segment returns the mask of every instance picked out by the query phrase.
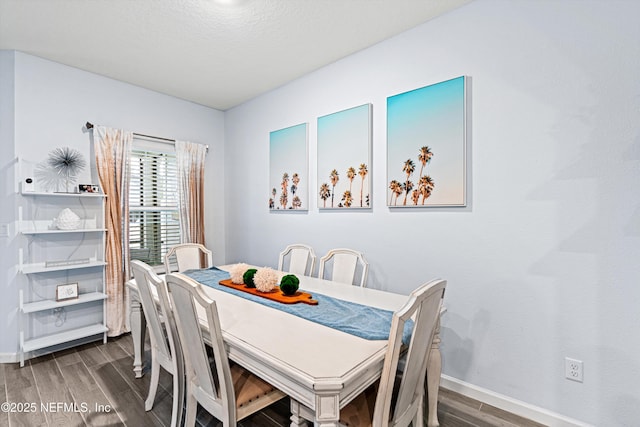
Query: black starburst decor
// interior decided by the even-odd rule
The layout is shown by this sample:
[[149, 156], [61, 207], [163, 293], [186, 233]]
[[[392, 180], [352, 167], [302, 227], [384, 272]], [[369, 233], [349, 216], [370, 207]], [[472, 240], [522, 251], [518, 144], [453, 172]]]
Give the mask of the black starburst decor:
[[68, 147], [61, 147], [55, 149], [50, 152], [46, 161], [42, 164], [38, 165], [37, 173], [40, 179], [48, 189], [55, 187], [58, 191], [60, 184], [64, 184], [68, 193], [69, 185], [75, 182], [79, 174], [86, 167], [86, 162], [82, 155], [78, 150]]

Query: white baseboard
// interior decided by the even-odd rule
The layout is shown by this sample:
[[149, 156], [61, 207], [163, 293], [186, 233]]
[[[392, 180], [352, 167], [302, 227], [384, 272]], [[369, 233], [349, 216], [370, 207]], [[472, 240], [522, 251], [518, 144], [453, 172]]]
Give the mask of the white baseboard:
[[15, 363], [19, 361], [16, 353], [0, 353], [0, 363]]
[[[29, 352], [24, 354], [24, 360], [26, 361], [33, 358], [70, 348], [91, 342], [100, 341], [104, 335], [100, 334], [95, 335], [55, 345], [42, 349]], [[20, 360], [20, 352], [14, 353], [0, 353], [0, 363], [18, 363]]]
[[441, 377], [441, 387], [471, 398], [514, 414], [551, 427], [593, 427], [592, 425], [579, 421], [531, 404], [473, 385], [443, 374]]

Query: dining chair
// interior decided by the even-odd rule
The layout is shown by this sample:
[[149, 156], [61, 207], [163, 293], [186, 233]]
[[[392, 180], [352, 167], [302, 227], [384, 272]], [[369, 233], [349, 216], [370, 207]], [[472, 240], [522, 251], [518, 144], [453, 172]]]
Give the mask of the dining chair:
[[[313, 249], [309, 246], [302, 244], [293, 244], [287, 246], [284, 251], [281, 252], [279, 256], [278, 270], [295, 274], [311, 276], [314, 270], [316, 260], [316, 256]], [[288, 266], [284, 266], [288, 259]]]
[[[203, 245], [195, 243], [184, 243], [172, 247], [166, 255], [164, 259], [165, 271], [167, 274], [174, 270], [175, 270], [174, 265], [177, 264], [177, 271], [181, 272], [192, 269], [208, 268], [213, 266], [212, 252]], [[174, 264], [173, 258], [175, 258], [175, 262]]]
[[[422, 285], [411, 293], [406, 304], [393, 314], [387, 350], [380, 379], [340, 410], [340, 426], [371, 426], [380, 427], [384, 426], [405, 427], [411, 424], [415, 427], [424, 426], [424, 384], [432, 340], [440, 313], [446, 286], [446, 280], [436, 279]], [[410, 318], [414, 321], [410, 342], [403, 355], [404, 367], [400, 373], [398, 367], [401, 351], [404, 347], [402, 339], [405, 325]], [[307, 408], [293, 401], [291, 402], [292, 419], [302, 416], [307, 419], [312, 419]]]
[[[199, 284], [190, 278], [179, 274], [169, 274], [166, 278], [179, 335], [184, 353], [186, 377], [186, 413], [185, 426], [195, 426], [198, 403], [225, 426], [235, 426], [238, 421], [285, 397], [284, 393], [236, 364], [230, 364], [223, 340], [216, 302], [210, 299], [202, 290]], [[205, 343], [209, 344], [213, 354], [210, 359]], [[201, 320], [207, 322], [203, 329], [198, 313], [205, 317]]]
[[367, 279], [369, 265], [362, 253], [351, 249], [341, 248], [331, 250], [324, 256], [320, 260], [318, 277], [324, 280], [328, 264], [332, 264], [332, 271], [330, 280], [342, 283], [350, 284], [354, 284], [354, 279], [356, 279], [356, 271], [359, 266], [360, 274], [359, 286], [365, 287]]
[[[150, 266], [138, 260], [132, 260], [130, 265], [135, 279], [142, 306], [150, 333], [151, 355], [151, 377], [148, 395], [145, 404], [145, 410], [149, 412], [153, 407], [159, 381], [160, 368], [163, 368], [173, 376], [173, 400], [171, 426], [174, 427], [178, 425], [182, 414], [183, 400], [183, 388], [184, 363], [172, 311], [171, 311], [167, 287], [164, 281], [158, 277]], [[155, 303], [154, 294], [158, 296], [159, 304]]]

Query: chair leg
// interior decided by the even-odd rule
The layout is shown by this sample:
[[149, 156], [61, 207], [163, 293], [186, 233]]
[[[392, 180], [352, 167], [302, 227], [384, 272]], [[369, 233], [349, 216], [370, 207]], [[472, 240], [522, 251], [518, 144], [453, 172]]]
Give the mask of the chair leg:
[[180, 372], [175, 372], [173, 375], [173, 399], [172, 412], [171, 427], [176, 427], [180, 424], [180, 420], [182, 416], [184, 393], [184, 387], [180, 383], [180, 377], [179, 379]]
[[[185, 380], [186, 379], [184, 370], [185, 364], [181, 346], [179, 340], [175, 339], [174, 341], [175, 345], [173, 351], [173, 411], [171, 427], [176, 427], [181, 426], [184, 404], [185, 389], [186, 385]], [[177, 337], [177, 331], [174, 330], [173, 334]]]
[[195, 397], [189, 390], [187, 390], [186, 409], [185, 423], [184, 426], [187, 427], [196, 426], [196, 419], [198, 403]]
[[412, 423], [413, 427], [424, 427], [424, 404], [423, 406], [424, 394], [419, 400], [418, 406], [415, 417]]
[[157, 357], [155, 350], [152, 349], [151, 359], [152, 359], [151, 375], [151, 379], [150, 383], [148, 396], [145, 402], [145, 410], [150, 411], [153, 407], [159, 381], [160, 366]]
[[439, 346], [441, 341], [440, 336], [440, 317], [438, 317], [429, 356], [426, 375], [427, 391], [427, 414], [428, 418], [427, 423], [427, 427], [438, 427], [439, 424], [437, 412], [438, 404], [438, 397], [442, 367], [441, 354]]

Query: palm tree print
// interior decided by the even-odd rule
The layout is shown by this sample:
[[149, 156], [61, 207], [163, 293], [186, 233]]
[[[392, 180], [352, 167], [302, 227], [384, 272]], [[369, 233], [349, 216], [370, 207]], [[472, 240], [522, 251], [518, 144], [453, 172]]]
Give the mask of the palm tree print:
[[281, 185], [281, 189], [280, 204], [282, 205], [282, 209], [286, 209], [287, 208], [288, 200], [288, 188], [289, 176], [287, 172], [284, 172], [282, 178]]
[[275, 207], [275, 200], [277, 192], [276, 188], [273, 188], [271, 192], [271, 196], [269, 199], [269, 207], [270, 209], [274, 209]]
[[320, 197], [323, 201], [323, 207], [326, 207], [326, 201], [331, 195], [332, 194], [328, 184], [327, 183], [323, 183], [320, 188], [320, 192], [319, 193]]
[[406, 205], [408, 195], [411, 191], [412, 190], [414, 185], [412, 181], [408, 180], [406, 182], [402, 184], [402, 187], [403, 191], [405, 194], [403, 201], [403, 206]]
[[292, 207], [293, 209], [297, 209], [301, 207], [302, 205], [302, 203], [299, 197], [298, 196], [294, 196], [292, 202]]
[[396, 206], [397, 204], [399, 195], [401, 195], [404, 191], [404, 186], [402, 183], [398, 183], [398, 185], [396, 189], [395, 188], [396, 198]]
[[[279, 199], [279, 203], [282, 209], [286, 209], [289, 202], [289, 183], [290, 177], [288, 173], [284, 171], [280, 185], [281, 185], [281, 191]], [[302, 207], [302, 201], [298, 195], [297, 197], [298, 185], [300, 181], [300, 177], [298, 173], [293, 173], [291, 180], [293, 183], [290, 188], [292, 195], [292, 204], [288, 209], [296, 209]], [[271, 197], [269, 201], [269, 205], [271, 209], [275, 209], [275, 203], [277, 199], [277, 192], [276, 188], [272, 188], [271, 193]]]
[[363, 207], [363, 196], [364, 182], [365, 178], [368, 173], [368, 170], [366, 164], [362, 163], [364, 164], [360, 164], [359, 170], [358, 174], [359, 174], [362, 180], [361, 179], [360, 199], [360, 206]]
[[416, 204], [417, 206], [420, 195], [420, 191], [418, 189], [414, 189], [412, 192], [412, 201], [415, 206]]
[[415, 170], [415, 164], [412, 159], [407, 159], [405, 162], [402, 170], [406, 173], [407, 177], [404, 187], [406, 193], [403, 201], [403, 205], [406, 205], [407, 198], [409, 191], [413, 188], [413, 184], [410, 180], [411, 175]]
[[337, 170], [333, 169], [330, 174], [330, 181], [333, 187], [331, 197], [331, 207], [334, 207], [334, 201], [335, 187], [337, 184], [339, 180], [339, 175]]
[[426, 164], [430, 162], [430, 161], [433, 156], [433, 154], [428, 146], [424, 146], [419, 149], [418, 159], [421, 164], [421, 167], [419, 177], [422, 177], [423, 171], [424, 168]]
[[300, 179], [298, 173], [294, 173], [292, 179], [293, 185], [292, 183], [291, 190], [292, 194], [295, 196], [298, 186]]
[[349, 190], [351, 193], [352, 189], [352, 182], [356, 175], [356, 172], [354, 167], [349, 167], [347, 171], [347, 178], [348, 178], [350, 183], [349, 186]]
[[343, 206], [348, 208], [351, 207], [353, 201], [351, 191], [347, 190], [344, 193], [342, 198]]
[[434, 181], [432, 179], [429, 175], [425, 175], [420, 177], [419, 185], [418, 186], [418, 190], [422, 196], [422, 205], [424, 205], [426, 199], [430, 196], [435, 185]]
[[[391, 193], [389, 201], [389, 206], [398, 204], [398, 197], [405, 192], [402, 205], [406, 205], [409, 198], [416, 207], [419, 204], [424, 205], [427, 198], [430, 197], [436, 185], [430, 175], [424, 174], [426, 165], [429, 164], [434, 155], [429, 146], [423, 146], [418, 151], [418, 155], [417, 159], [421, 166], [417, 180], [416, 188], [414, 191], [414, 184], [411, 180], [411, 176], [415, 171], [416, 165], [411, 158], [407, 159], [403, 164], [402, 171], [406, 176], [405, 181], [401, 183], [397, 179], [393, 179], [388, 186]], [[395, 204], [394, 201], [394, 194], [395, 196]]]
[[391, 191], [391, 196], [389, 204], [390, 204], [390, 206], [393, 201], [393, 196], [395, 195], [396, 196], [396, 200], [395, 205], [397, 205], [397, 199], [399, 195], [403, 192], [401, 183], [396, 180], [392, 180], [390, 183], [389, 188]]

